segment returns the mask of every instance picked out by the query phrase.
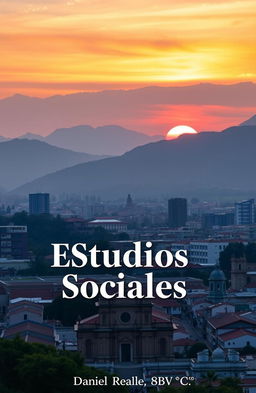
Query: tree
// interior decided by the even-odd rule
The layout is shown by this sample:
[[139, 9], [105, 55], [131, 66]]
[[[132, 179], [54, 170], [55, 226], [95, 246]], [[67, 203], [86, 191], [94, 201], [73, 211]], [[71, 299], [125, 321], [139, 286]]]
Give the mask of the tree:
[[206, 387], [212, 387], [214, 383], [215, 382], [216, 382], [218, 378], [215, 372], [211, 370], [208, 370], [206, 374], [203, 377], [204, 381], [202, 382], [204, 383]]
[[246, 247], [245, 252], [246, 258], [248, 263], [255, 263], [256, 259], [256, 243], [248, 243], [248, 245]]
[[36, 388], [37, 393], [42, 393], [49, 392], [52, 390], [58, 393], [69, 393], [74, 390], [73, 383], [73, 376], [77, 375], [79, 369], [74, 361], [64, 356], [56, 356], [56, 353], [48, 354], [32, 353], [34, 354], [25, 355], [19, 363], [17, 370], [20, 383], [26, 393], [34, 393]]
[[44, 319], [53, 319], [60, 320], [64, 326], [73, 326], [80, 316], [83, 319], [96, 313], [97, 309], [95, 303], [95, 299], [86, 299], [79, 294], [76, 298], [72, 299], [64, 299], [61, 297], [57, 298], [50, 304], [45, 306], [44, 313]]
[[256, 354], [256, 348], [248, 344], [243, 348], [241, 349], [240, 354], [245, 356], [246, 355], [252, 355]]
[[231, 271], [231, 261], [232, 257], [234, 257], [239, 258], [244, 256], [245, 254], [245, 247], [243, 243], [230, 243], [220, 254], [220, 266], [221, 268], [224, 272], [227, 278], [230, 279]]
[[114, 386], [87, 386], [81, 387], [73, 386], [73, 376], [79, 376], [82, 378], [101, 378], [106, 375], [110, 377], [107, 373], [94, 368], [84, 366], [82, 357], [77, 353], [56, 350], [54, 346], [48, 346], [40, 344], [29, 344], [18, 338], [12, 340], [0, 339], [0, 393], [7, 393], [75, 393], [79, 392], [96, 393], [128, 393], [126, 387]]
[[222, 391], [228, 393], [242, 393], [243, 391], [242, 387], [240, 386], [241, 382], [238, 378], [235, 378], [229, 377], [222, 380], [221, 380], [220, 384], [219, 393], [222, 393]]
[[200, 342], [199, 342], [195, 344], [191, 346], [192, 347], [188, 350], [187, 354], [188, 358], [194, 358], [196, 357], [198, 352], [200, 352], [205, 349], [207, 348], [205, 344]]

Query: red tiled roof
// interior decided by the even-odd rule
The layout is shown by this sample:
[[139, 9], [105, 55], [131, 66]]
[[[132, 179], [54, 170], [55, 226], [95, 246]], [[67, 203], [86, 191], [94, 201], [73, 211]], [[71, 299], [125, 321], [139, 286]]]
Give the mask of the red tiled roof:
[[214, 317], [208, 319], [209, 324], [210, 324], [216, 329], [234, 323], [234, 322], [243, 321], [247, 322], [253, 325], [256, 325], [256, 320], [253, 320], [245, 317], [245, 314], [242, 315], [238, 313], [228, 313], [226, 314], [220, 314]]
[[152, 321], [155, 322], [170, 322], [170, 316], [164, 312], [159, 311], [155, 309], [153, 309], [152, 312]]
[[24, 300], [19, 302], [11, 304], [9, 307], [8, 315], [13, 315], [17, 314], [21, 312], [30, 312], [38, 315], [42, 315], [44, 307], [40, 304], [34, 303], [31, 301]]
[[[164, 322], [162, 323], [170, 322], [170, 316], [166, 313], [156, 309], [153, 309], [152, 312], [152, 321], [155, 322]], [[94, 314], [96, 315], [93, 315], [80, 321], [80, 325], [91, 325], [98, 324], [100, 320], [100, 315], [98, 314]]]
[[87, 324], [85, 325], [95, 324], [99, 323], [99, 314], [95, 314], [80, 321], [80, 324]]
[[18, 335], [25, 339], [25, 341], [32, 342], [39, 342], [54, 345], [54, 330], [52, 326], [31, 321], [25, 321], [9, 327], [4, 330], [3, 338], [13, 338]]
[[249, 377], [247, 378], [243, 378], [241, 384], [241, 386], [246, 387], [256, 387], [256, 377]]
[[237, 330], [220, 335], [219, 337], [222, 341], [226, 341], [240, 337], [247, 335], [256, 337], [256, 333], [251, 332], [243, 329], [239, 329]]

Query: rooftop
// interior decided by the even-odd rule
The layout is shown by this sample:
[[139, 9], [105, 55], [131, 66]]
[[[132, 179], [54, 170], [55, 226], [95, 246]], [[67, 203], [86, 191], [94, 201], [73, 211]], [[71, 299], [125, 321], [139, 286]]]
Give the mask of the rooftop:
[[240, 329], [220, 335], [219, 338], [223, 341], [228, 341], [237, 338], [247, 335], [256, 337], [256, 333], [242, 329]]

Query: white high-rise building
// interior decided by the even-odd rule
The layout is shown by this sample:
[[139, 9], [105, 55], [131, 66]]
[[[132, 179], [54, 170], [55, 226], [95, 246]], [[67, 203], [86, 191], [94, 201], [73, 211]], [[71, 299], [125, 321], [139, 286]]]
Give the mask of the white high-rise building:
[[255, 223], [255, 208], [254, 199], [249, 199], [251, 200], [246, 200], [235, 204], [235, 225], [250, 225]]

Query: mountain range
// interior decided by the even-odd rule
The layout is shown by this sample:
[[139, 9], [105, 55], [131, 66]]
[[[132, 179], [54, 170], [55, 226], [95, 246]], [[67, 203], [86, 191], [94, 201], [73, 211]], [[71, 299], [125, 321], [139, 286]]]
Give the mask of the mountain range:
[[15, 139], [0, 143], [0, 165], [1, 169], [0, 174], [0, 186], [6, 190], [17, 187], [23, 184], [46, 174], [80, 163], [102, 158], [103, 157], [83, 153], [79, 153], [72, 151], [52, 146], [44, 142], [34, 140], [20, 139]]
[[243, 126], [243, 125], [250, 126], [256, 126], [256, 115], [253, 116], [247, 120], [240, 124]]
[[124, 153], [138, 146], [162, 139], [161, 135], [152, 136], [126, 129], [122, 127], [114, 125], [105, 126], [94, 128], [88, 125], [75, 126], [77, 127], [57, 129], [52, 133], [45, 137], [32, 133], [28, 133], [21, 136], [21, 138], [42, 140], [51, 145], [52, 145], [67, 149], [70, 149], [74, 151], [106, 156], [119, 155]]
[[83, 124], [98, 126], [105, 124], [118, 124], [124, 127], [139, 130], [146, 133], [156, 133], [163, 129], [163, 125], [153, 121], [158, 119], [157, 114], [162, 107], [168, 108], [173, 105], [169, 120], [171, 126], [171, 115], [177, 105], [186, 105], [201, 106], [214, 105], [226, 107], [255, 107], [256, 84], [247, 82], [230, 85], [221, 85], [205, 83], [188, 86], [172, 86], [162, 87], [156, 86], [127, 90], [110, 90], [98, 92], [88, 92], [65, 95], [58, 95], [45, 98], [30, 97], [19, 94], [0, 100], [0, 135], [14, 137], [26, 133], [34, 133], [46, 136], [53, 130], [65, 127], [71, 127]]
[[256, 190], [255, 177], [256, 157], [255, 153], [256, 139], [256, 126], [238, 126], [229, 128], [221, 132], [208, 132], [191, 135], [183, 135], [175, 140], [168, 141], [164, 140], [140, 146], [118, 157], [112, 157], [97, 161], [76, 165], [39, 178], [14, 190], [14, 194], [27, 194], [31, 192], [49, 192], [53, 194], [78, 192], [100, 194], [106, 196], [120, 196], [132, 192], [138, 196], [155, 195], [191, 195], [191, 191], [206, 190], [221, 194], [223, 190], [243, 191], [250, 190]]

